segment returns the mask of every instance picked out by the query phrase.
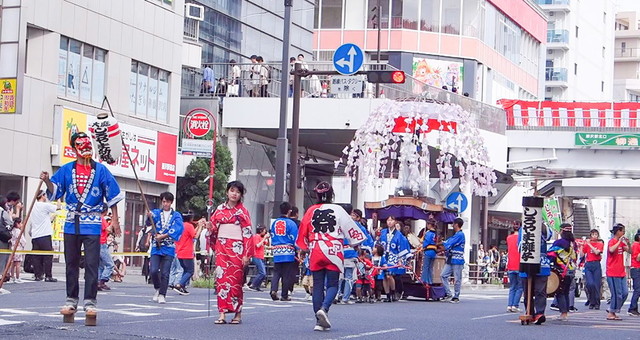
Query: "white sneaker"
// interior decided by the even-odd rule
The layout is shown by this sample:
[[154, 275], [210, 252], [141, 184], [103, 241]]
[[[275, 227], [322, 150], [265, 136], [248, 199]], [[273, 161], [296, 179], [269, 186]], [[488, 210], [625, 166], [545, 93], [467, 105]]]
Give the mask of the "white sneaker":
[[513, 312], [512, 306], [508, 306], [507, 308], [507, 312]]
[[24, 281], [19, 278], [17, 279], [15, 279], [14, 282], [17, 283], [23, 283]]
[[15, 278], [11, 277], [9, 281], [9, 283], [16, 283], [16, 282]]
[[158, 298], [158, 303], [161, 304], [165, 304], [166, 302], [165, 295], [159, 295]]
[[325, 331], [329, 329], [330, 328], [326, 328], [320, 325], [317, 324], [315, 325], [313, 330], [316, 331]]
[[331, 328], [331, 325], [326, 312], [322, 308], [316, 312], [316, 317], [318, 321], [317, 324], [325, 328]]
[[312, 295], [310, 294], [306, 294], [305, 299], [307, 301], [312, 301]]
[[512, 312], [517, 313], [521, 312], [521, 309], [517, 308], [519, 307], [513, 306], [512, 308]]
[[158, 302], [159, 296], [159, 289], [157, 289], [154, 294], [152, 298], [153, 303], [154, 302]]

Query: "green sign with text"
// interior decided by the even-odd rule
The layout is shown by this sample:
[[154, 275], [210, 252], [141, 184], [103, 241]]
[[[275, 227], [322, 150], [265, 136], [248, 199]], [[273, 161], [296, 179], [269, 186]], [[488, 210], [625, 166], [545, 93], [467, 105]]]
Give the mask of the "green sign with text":
[[624, 133], [575, 133], [575, 146], [591, 146], [614, 147], [639, 147], [640, 134]]

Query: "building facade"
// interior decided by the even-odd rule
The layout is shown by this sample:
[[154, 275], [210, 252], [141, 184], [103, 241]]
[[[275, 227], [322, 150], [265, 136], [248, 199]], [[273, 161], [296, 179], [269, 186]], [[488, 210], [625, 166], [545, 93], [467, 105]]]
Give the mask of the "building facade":
[[614, 32], [611, 28], [614, 24], [615, 17], [614, 0], [598, 1], [554, 0], [536, 0], [548, 17], [547, 46], [545, 65], [545, 88], [544, 99], [555, 101], [586, 101], [611, 100], [613, 92], [613, 65], [614, 53], [613, 48]]
[[0, 193], [15, 189], [22, 194], [24, 202], [28, 202], [36, 190], [40, 171], [52, 171], [75, 158], [69, 144], [70, 131], [74, 128], [84, 132], [99, 112], [108, 112], [106, 97], [123, 133], [125, 145], [129, 148], [131, 158], [121, 157], [116, 164], [108, 166], [126, 193], [126, 199], [120, 203], [123, 250], [133, 250], [136, 232], [143, 222], [144, 206], [132, 169], [136, 168], [142, 186], [152, 207], [158, 203], [158, 195], [164, 191], [175, 191], [177, 135], [179, 123], [179, 95], [181, 79], [184, 8], [183, 0], [106, 1], [56, 0], [46, 1], [24, 0], [2, 0], [1, 58], [0, 77], [16, 94], [14, 111], [0, 113], [0, 140], [3, 146], [3, 160], [0, 164]]
[[615, 55], [614, 80], [613, 99], [617, 101], [627, 101], [640, 102], [640, 32], [637, 12], [621, 12], [616, 13], [615, 32], [615, 47], [614, 51]]
[[[494, 104], [499, 98], [536, 98], [542, 96], [543, 75], [540, 65], [544, 62], [546, 19], [538, 6], [530, 1], [466, 0], [320, 0], [316, 9], [313, 47], [318, 60], [331, 60], [333, 50], [343, 43], [355, 43], [365, 50], [369, 61], [376, 61], [378, 46], [381, 51], [380, 61], [394, 66], [412, 75], [417, 79], [438, 87], [457, 88], [460, 93], [468, 92], [472, 98]], [[380, 45], [378, 45], [378, 21], [380, 30]]]

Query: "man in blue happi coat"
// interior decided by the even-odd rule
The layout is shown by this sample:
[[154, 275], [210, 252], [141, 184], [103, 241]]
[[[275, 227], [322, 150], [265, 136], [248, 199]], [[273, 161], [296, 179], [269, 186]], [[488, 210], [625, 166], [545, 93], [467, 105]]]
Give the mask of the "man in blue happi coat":
[[76, 153], [76, 160], [63, 165], [51, 178], [48, 172], [42, 172], [40, 177], [46, 185], [48, 198], [53, 201], [64, 197], [68, 211], [64, 227], [64, 246], [66, 269], [66, 302], [60, 313], [66, 315], [75, 313], [79, 299], [79, 272], [82, 247], [84, 246], [85, 263], [84, 268], [85, 272], [84, 309], [87, 315], [96, 314], [98, 271], [100, 255], [100, 241], [102, 209], [105, 204], [111, 209], [112, 216], [111, 227], [116, 237], [120, 236], [121, 230], [119, 225], [117, 203], [125, 197], [114, 177], [108, 169], [103, 164], [95, 162], [92, 158], [93, 151], [90, 138], [83, 132], [75, 132], [70, 139], [70, 145]]

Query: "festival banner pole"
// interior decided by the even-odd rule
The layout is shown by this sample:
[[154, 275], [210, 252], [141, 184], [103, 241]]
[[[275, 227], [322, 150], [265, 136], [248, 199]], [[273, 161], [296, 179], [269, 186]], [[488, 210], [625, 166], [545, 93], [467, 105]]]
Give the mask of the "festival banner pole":
[[526, 298], [527, 304], [525, 314], [520, 316], [521, 325], [527, 324], [528, 325], [534, 321], [535, 312], [533, 294], [535, 288], [534, 281], [535, 276], [540, 272], [541, 262], [542, 227], [544, 199], [540, 197], [531, 196], [522, 198], [523, 213], [520, 242], [520, 262], [519, 271], [527, 273], [527, 291]]
[[33, 198], [25, 219], [23, 222], [23, 226], [21, 230], [17, 239], [18, 240], [13, 246], [12, 251], [9, 257], [6, 265], [3, 271], [2, 277], [0, 281], [0, 291], [2, 291], [2, 287], [9, 269], [11, 267], [13, 259], [17, 250], [17, 248], [20, 242], [19, 242], [26, 228], [28, 222], [31, 215], [32, 210], [42, 186], [44, 180], [40, 180], [35, 194]]
[[[131, 168], [133, 171], [136, 183], [142, 197], [145, 208], [147, 213], [151, 212], [145, 195], [140, 181], [132, 159], [131, 159], [128, 146], [125, 144], [123, 135], [119, 132], [120, 140], [121, 144], [130, 163], [132, 165]], [[115, 116], [110, 105], [109, 99], [105, 96], [102, 103], [101, 108], [103, 108], [106, 102], [111, 115], [115, 120]], [[155, 227], [150, 229], [155, 241], [156, 231]], [[160, 248], [160, 242], [156, 240], [158, 248]], [[100, 119], [101, 114], [99, 114], [98, 117]], [[101, 158], [102, 156], [100, 153], [99, 155]], [[106, 113], [103, 114], [106, 115]]]

